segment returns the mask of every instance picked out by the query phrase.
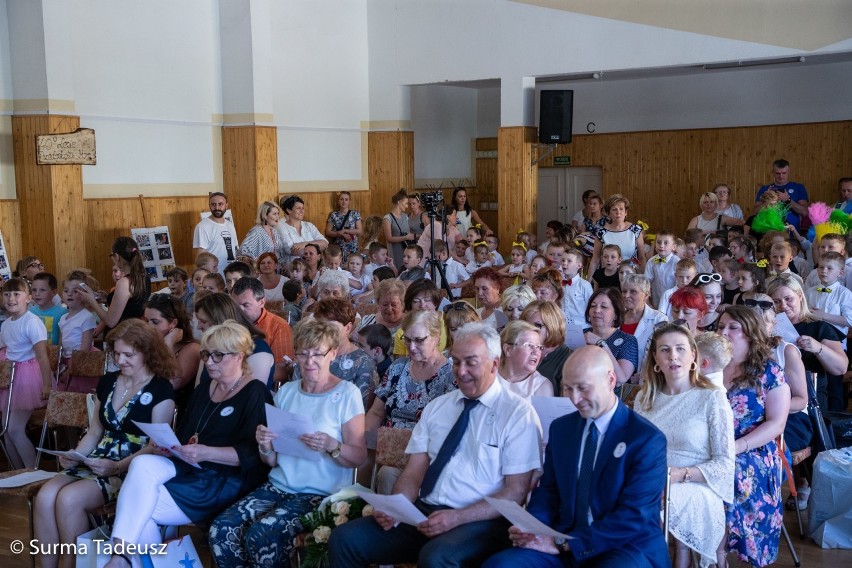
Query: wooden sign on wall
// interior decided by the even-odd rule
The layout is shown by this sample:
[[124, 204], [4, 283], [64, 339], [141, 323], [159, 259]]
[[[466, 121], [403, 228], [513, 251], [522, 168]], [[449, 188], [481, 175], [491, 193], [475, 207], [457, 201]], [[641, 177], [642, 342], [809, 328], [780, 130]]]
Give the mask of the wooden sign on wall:
[[36, 137], [37, 155], [37, 161], [39, 165], [75, 164], [96, 165], [95, 130], [87, 128], [80, 128], [71, 133], [40, 135]]

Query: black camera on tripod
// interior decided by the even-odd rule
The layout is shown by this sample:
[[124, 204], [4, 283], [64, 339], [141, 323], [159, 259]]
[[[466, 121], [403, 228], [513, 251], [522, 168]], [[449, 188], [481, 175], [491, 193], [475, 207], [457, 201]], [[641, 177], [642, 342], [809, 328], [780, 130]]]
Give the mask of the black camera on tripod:
[[444, 202], [443, 191], [434, 191], [432, 192], [424, 192], [419, 195], [423, 210], [427, 212], [430, 216], [434, 216], [438, 211], [438, 210], [443, 208]]

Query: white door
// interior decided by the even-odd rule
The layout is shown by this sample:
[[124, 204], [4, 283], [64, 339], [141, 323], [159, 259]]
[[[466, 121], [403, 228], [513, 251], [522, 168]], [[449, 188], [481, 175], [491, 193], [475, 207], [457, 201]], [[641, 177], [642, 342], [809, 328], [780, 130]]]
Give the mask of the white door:
[[569, 225], [574, 214], [582, 208], [582, 194], [588, 190], [594, 190], [600, 194], [602, 189], [602, 167], [566, 167], [562, 168], [545, 167], [539, 168], [538, 181], [538, 201], [537, 205], [538, 215], [538, 242], [543, 242], [547, 221], [556, 220]]

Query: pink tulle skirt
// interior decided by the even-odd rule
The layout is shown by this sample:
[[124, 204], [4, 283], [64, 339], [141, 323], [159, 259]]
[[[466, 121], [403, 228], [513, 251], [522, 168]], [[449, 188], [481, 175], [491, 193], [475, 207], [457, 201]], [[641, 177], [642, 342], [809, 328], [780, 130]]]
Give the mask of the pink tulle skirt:
[[[16, 363], [15, 368], [14, 382], [12, 388], [12, 409], [29, 410], [45, 407], [47, 401], [41, 399], [42, 387], [41, 369], [36, 358], [30, 360]], [[9, 396], [9, 389], [1, 389], [0, 394], [0, 410], [5, 411]]]

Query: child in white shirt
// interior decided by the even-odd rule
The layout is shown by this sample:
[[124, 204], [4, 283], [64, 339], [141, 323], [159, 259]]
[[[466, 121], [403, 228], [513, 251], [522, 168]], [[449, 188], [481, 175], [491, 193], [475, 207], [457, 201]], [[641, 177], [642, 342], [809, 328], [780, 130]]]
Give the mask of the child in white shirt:
[[587, 326], [585, 315], [586, 306], [593, 293], [592, 285], [580, 276], [580, 271], [583, 267], [584, 257], [581, 251], [570, 247], [564, 254], [562, 264], [563, 284], [562, 310], [566, 320], [566, 324], [576, 326]]
[[484, 241], [477, 241], [471, 248], [474, 252], [474, 259], [469, 262], [466, 267], [466, 270], [470, 275], [480, 268], [493, 266], [490, 260], [490, 255], [487, 243]]
[[690, 283], [698, 273], [698, 265], [692, 258], [685, 258], [678, 261], [675, 268], [675, 286], [666, 290], [663, 294], [660, 300], [658, 310], [671, 320], [671, 308], [669, 300], [674, 292]]
[[[805, 294], [812, 316], [816, 319], [824, 321], [833, 325], [846, 337], [852, 322], [852, 293], [838, 282], [839, 278], [843, 275], [845, 264], [843, 256], [835, 252], [827, 252], [820, 257], [818, 271], [821, 285], [806, 290]], [[845, 350], [846, 344], [845, 338], [842, 343]]]
[[645, 275], [651, 283], [652, 301], [652, 306], [658, 306], [664, 292], [675, 285], [675, 273], [677, 262], [681, 259], [673, 253], [676, 246], [674, 233], [667, 231], [661, 231], [656, 235], [655, 248], [656, 253], [646, 264]]
[[451, 289], [453, 297], [457, 299], [461, 297], [461, 290], [470, 277], [465, 266], [449, 256], [446, 244], [442, 241], [436, 240], [433, 245], [438, 261], [442, 263], [449, 288]]

